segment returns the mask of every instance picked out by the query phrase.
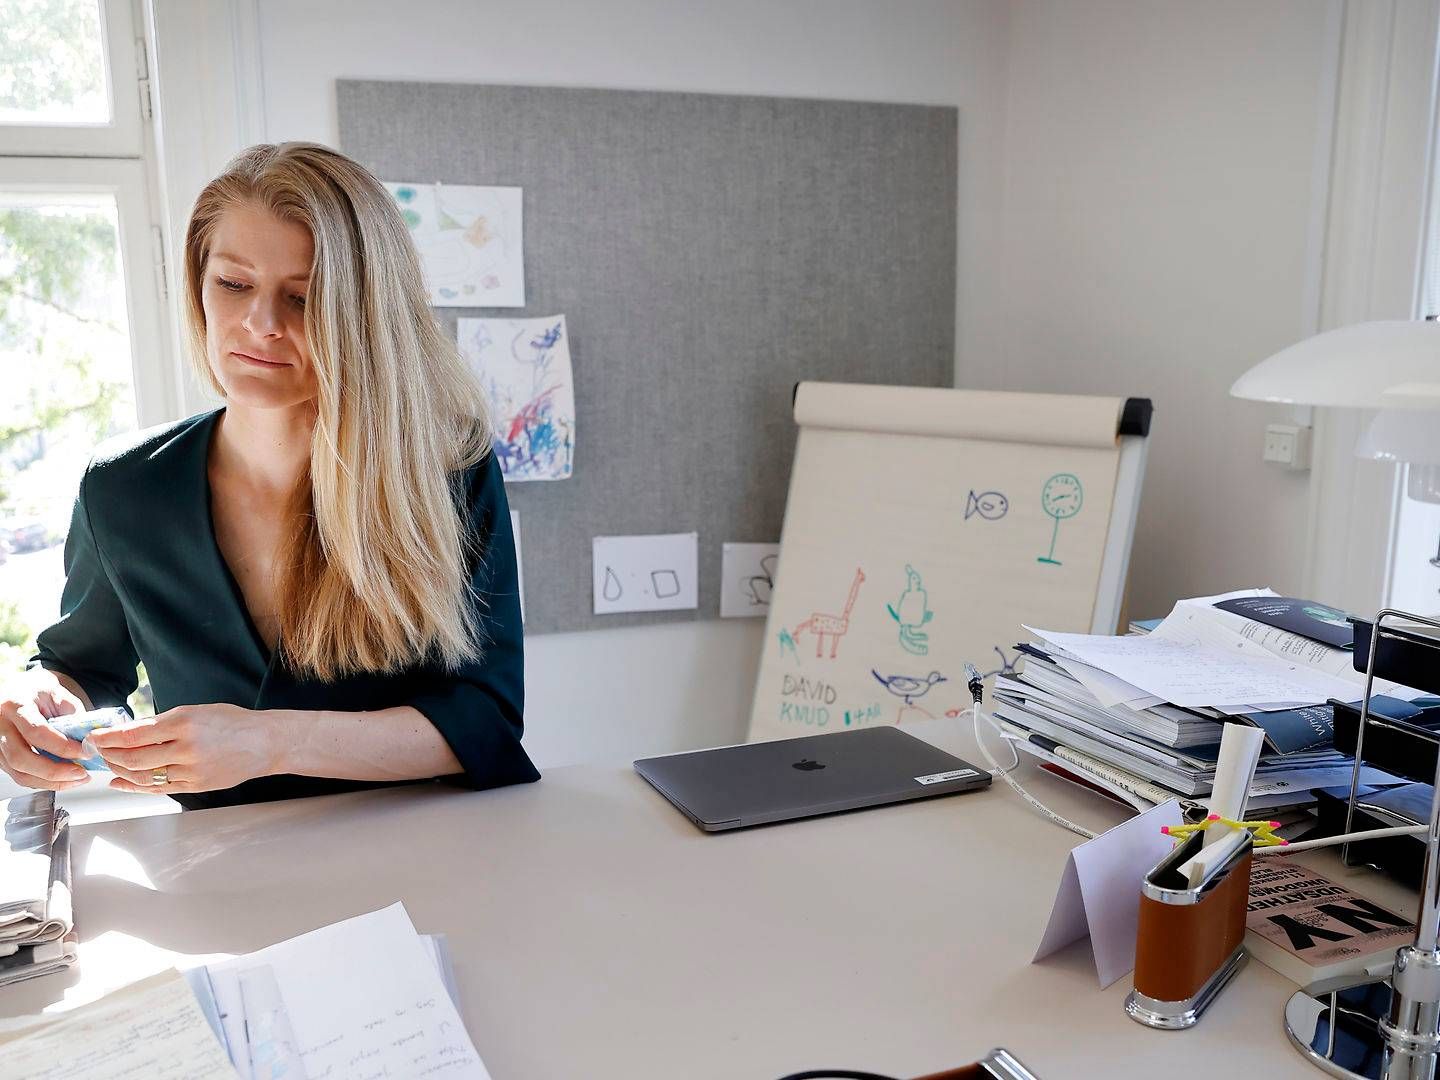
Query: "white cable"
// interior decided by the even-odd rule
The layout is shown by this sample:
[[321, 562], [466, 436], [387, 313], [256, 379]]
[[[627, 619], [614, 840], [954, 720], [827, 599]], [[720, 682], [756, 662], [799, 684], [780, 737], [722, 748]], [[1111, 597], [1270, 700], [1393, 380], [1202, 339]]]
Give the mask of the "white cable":
[[1390, 827], [1301, 841], [1273, 847], [1257, 847], [1253, 853], [1258, 856], [1284, 855], [1299, 851], [1319, 848], [1357, 841], [1407, 835], [1418, 835], [1428, 831], [1428, 826]]
[[[1016, 760], [1005, 769], [997, 763], [986, 746], [981, 733], [980, 720], [980, 701], [975, 701], [972, 714], [975, 738], [981, 753], [991, 767], [992, 775], [997, 776], [1008, 784], [1028, 803], [1049, 819], [1067, 829], [1088, 839], [1094, 839], [1096, 833], [1072, 822], [1051, 810], [1028, 792], [1008, 773], [1019, 765], [1019, 752], [1012, 744], [1010, 748]], [[999, 732], [999, 728], [993, 721], [986, 719]]]

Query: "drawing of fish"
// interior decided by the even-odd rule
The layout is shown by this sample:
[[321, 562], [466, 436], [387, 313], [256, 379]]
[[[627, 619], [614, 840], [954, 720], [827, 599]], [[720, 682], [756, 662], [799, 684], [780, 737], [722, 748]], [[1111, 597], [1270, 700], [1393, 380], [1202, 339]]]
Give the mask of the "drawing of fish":
[[977, 514], [988, 521], [1000, 520], [1008, 511], [1008, 497], [997, 491], [986, 491], [978, 494], [971, 490], [968, 495], [964, 517], [965, 521]]

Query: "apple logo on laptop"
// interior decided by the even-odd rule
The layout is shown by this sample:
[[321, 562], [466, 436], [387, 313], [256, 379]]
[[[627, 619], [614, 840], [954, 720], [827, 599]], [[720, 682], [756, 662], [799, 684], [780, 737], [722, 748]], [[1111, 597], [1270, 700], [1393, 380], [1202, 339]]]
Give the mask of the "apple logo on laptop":
[[804, 759], [793, 764], [792, 768], [803, 771], [812, 771], [824, 769], [827, 766], [810, 759]]

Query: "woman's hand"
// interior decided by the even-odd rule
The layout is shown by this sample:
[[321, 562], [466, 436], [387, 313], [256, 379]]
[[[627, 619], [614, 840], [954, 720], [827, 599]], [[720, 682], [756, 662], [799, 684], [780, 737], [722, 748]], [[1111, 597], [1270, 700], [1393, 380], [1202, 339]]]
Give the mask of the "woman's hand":
[[114, 789], [151, 794], [191, 793], [230, 788], [242, 782], [274, 772], [275, 725], [267, 718], [268, 714], [227, 704], [180, 706], [150, 718], [93, 732], [88, 738], [116, 776], [110, 785]]
[[80, 743], [57, 732], [46, 723], [47, 718], [86, 711], [89, 705], [63, 684], [54, 673], [42, 668], [35, 668], [20, 676], [0, 694], [0, 768], [16, 782], [28, 788], [63, 790], [89, 782], [89, 775], [80, 765], [52, 761], [36, 751], [44, 750], [70, 760], [85, 757]]

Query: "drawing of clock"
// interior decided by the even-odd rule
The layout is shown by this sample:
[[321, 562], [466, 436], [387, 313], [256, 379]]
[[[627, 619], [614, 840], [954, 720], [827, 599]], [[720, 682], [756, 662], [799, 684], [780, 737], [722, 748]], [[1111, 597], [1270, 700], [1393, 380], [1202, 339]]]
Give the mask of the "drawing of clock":
[[1083, 504], [1083, 490], [1079, 477], [1069, 473], [1055, 474], [1047, 480], [1042, 490], [1041, 498], [1042, 506], [1046, 514], [1054, 519], [1051, 544], [1048, 554], [1037, 559], [1041, 564], [1062, 565], [1054, 557], [1060, 521], [1076, 516]]
[[1067, 519], [1079, 512], [1083, 503], [1083, 490], [1080, 480], [1074, 474], [1062, 473], [1051, 477], [1044, 486], [1041, 497], [1043, 510], [1050, 516], [1059, 519]]

